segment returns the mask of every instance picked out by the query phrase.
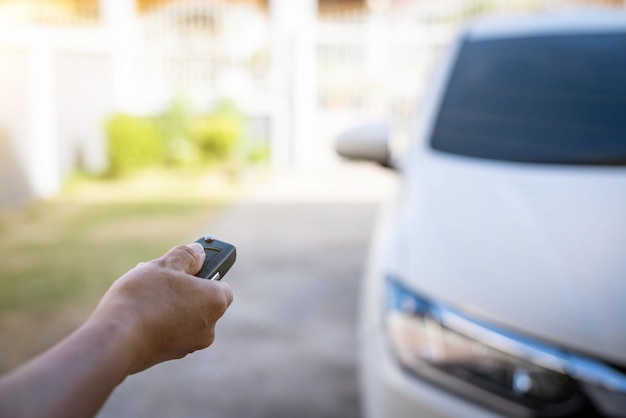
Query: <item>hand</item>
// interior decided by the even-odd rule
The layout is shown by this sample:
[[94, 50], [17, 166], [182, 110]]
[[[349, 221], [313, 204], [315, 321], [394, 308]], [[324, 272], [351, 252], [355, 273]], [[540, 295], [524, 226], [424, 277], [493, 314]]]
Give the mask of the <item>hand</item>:
[[233, 300], [232, 291], [226, 283], [201, 279], [192, 275], [199, 271], [205, 258], [204, 250], [200, 244], [194, 243], [187, 246], [177, 246], [159, 258], [139, 265], [118, 279], [104, 296], [89, 321], [117, 321], [127, 326], [127, 336], [133, 343], [129, 345], [135, 348], [135, 358], [128, 373], [135, 373], [164, 361], [181, 358], [194, 351], [207, 347], [213, 342], [216, 322], [224, 313]]
[[196, 350], [209, 346], [214, 338], [215, 324], [233, 300], [232, 292], [226, 283], [201, 279], [192, 275], [200, 270], [205, 256], [202, 246], [195, 243], [188, 246], [175, 247], [163, 256], [132, 269], [113, 284], [89, 319], [73, 333], [53, 347], [14, 371], [0, 378], [0, 417], [82, 418], [94, 416], [115, 387], [131, 373], [135, 373], [163, 361], [180, 358]]

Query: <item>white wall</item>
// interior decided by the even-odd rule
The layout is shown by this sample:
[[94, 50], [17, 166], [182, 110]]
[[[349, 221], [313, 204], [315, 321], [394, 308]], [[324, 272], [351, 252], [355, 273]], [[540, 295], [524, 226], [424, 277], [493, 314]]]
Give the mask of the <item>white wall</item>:
[[[95, 21], [64, 22], [42, 26], [30, 20], [29, 13], [37, 11], [36, 7], [43, 7], [43, 3], [29, 3], [20, 16], [13, 16], [13, 3], [0, 4], [0, 15], [3, 19], [0, 28], [0, 209], [20, 206], [31, 199], [52, 197], [59, 191], [67, 177], [79, 163], [83, 169], [95, 172], [103, 169], [106, 163], [103, 124], [114, 108], [114, 104], [125, 84], [120, 79], [120, 62], [114, 28], [110, 25], [100, 25]], [[133, 0], [101, 0], [107, 4], [133, 4]]]
[[271, 160], [274, 167], [297, 166], [309, 166], [315, 164], [316, 159], [314, 143], [318, 138], [316, 117], [317, 113], [317, 69], [316, 52], [317, 4], [316, 0], [270, 0], [270, 40], [272, 76], [271, 102]]
[[33, 192], [27, 173], [28, 155], [27, 142], [18, 139], [28, 137], [28, 100], [24, 92], [28, 91], [28, 76], [29, 58], [28, 49], [21, 47], [12, 47], [2, 46], [0, 50], [0, 208], [7, 207], [24, 203], [33, 198]]
[[55, 57], [55, 69], [57, 127], [59, 150], [59, 164], [62, 177], [68, 176], [74, 168], [80, 168], [92, 172], [98, 172], [106, 168], [104, 124], [106, 117], [110, 114], [114, 97], [113, 88], [112, 61], [110, 55], [103, 53], [56, 52]]

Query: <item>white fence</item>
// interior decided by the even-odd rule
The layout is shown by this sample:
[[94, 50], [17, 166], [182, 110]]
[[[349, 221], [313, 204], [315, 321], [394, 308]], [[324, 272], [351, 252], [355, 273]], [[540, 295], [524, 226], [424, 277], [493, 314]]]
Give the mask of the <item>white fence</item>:
[[114, 111], [153, 112], [164, 108], [175, 97], [187, 97], [198, 109], [205, 109], [221, 98], [233, 98], [244, 112], [262, 123], [258, 136], [272, 135], [272, 151], [276, 164], [325, 165], [336, 161], [332, 144], [337, 132], [362, 120], [390, 120], [402, 127], [419, 102], [419, 98], [435, 58], [463, 21], [483, 14], [514, 13], [588, 6], [624, 8], [625, 0], [587, 1], [563, 0], [369, 0], [370, 9], [352, 9], [348, 12], [325, 13], [318, 18], [314, 0], [271, 0], [265, 9], [259, 1], [197, 0], [171, 0], [137, 11], [134, 0], [0, 0], [0, 207], [13, 205], [34, 196], [52, 196], [77, 164], [95, 171], [105, 163], [102, 122]]

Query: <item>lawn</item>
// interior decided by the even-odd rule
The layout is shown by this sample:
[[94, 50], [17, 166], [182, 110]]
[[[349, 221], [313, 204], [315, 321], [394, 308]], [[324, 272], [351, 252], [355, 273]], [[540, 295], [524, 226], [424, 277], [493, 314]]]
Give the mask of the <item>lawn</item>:
[[57, 341], [81, 323], [96, 305], [100, 297], [114, 280], [139, 262], [157, 257], [176, 244], [189, 242], [206, 232], [217, 212], [236, 196], [238, 188], [222, 175], [211, 172], [199, 173], [149, 172], [131, 179], [110, 181], [74, 179], [58, 197], [46, 202], [41, 202], [19, 211], [0, 215], [0, 257], [2, 264], [0, 275], [0, 373], [14, 367]]

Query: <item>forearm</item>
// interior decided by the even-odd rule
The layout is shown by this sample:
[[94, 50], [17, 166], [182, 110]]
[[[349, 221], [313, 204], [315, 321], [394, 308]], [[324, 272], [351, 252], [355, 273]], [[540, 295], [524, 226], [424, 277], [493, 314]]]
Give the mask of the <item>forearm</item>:
[[132, 330], [129, 325], [118, 318], [105, 318], [92, 318], [75, 332], [56, 346], [0, 380], [0, 417], [93, 417], [117, 385], [122, 382], [129, 372], [135, 359]]

